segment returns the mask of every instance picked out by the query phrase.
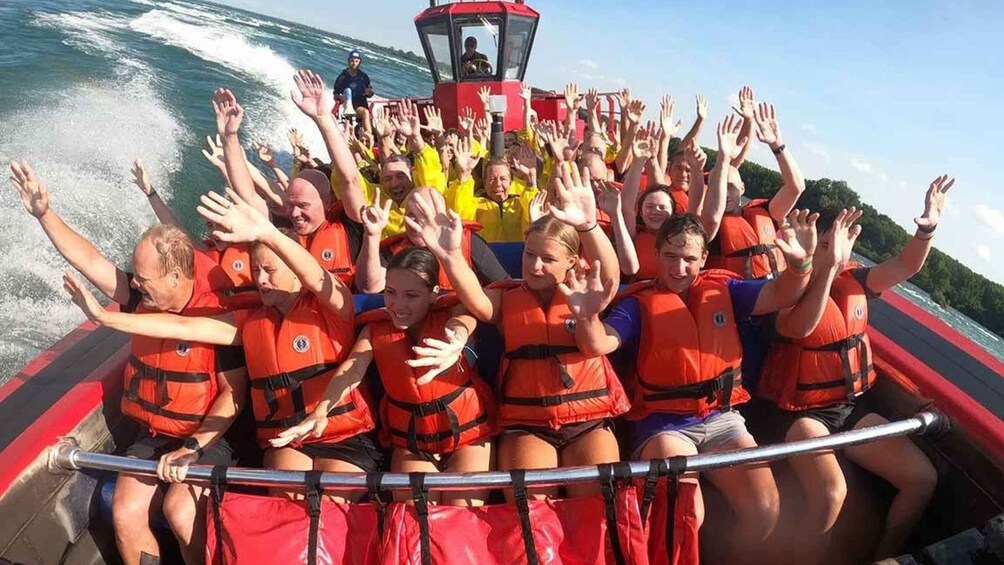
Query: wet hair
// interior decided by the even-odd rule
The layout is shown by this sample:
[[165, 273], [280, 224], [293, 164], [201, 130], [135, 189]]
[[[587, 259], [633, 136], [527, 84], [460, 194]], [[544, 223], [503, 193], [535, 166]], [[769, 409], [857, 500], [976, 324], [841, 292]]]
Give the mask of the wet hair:
[[149, 241], [157, 252], [162, 275], [169, 273], [176, 268], [187, 278], [194, 279], [194, 249], [191, 241], [184, 231], [173, 225], [158, 223], [150, 227], [142, 234], [140, 241]]
[[827, 206], [819, 211], [819, 217], [816, 222], [817, 233], [824, 234], [832, 229], [836, 219], [842, 209], [834, 206]]
[[571, 255], [578, 255], [580, 247], [580, 240], [577, 232], [573, 227], [557, 219], [550, 215], [544, 215], [531, 224], [527, 231], [527, 238], [534, 233], [540, 233], [549, 239], [553, 239], [566, 248]]
[[[300, 243], [299, 237], [291, 227], [277, 227], [278, 231], [290, 239], [298, 244]], [[264, 247], [270, 249], [269, 247], [262, 242], [258, 241], [253, 241], [249, 248], [249, 252], [253, 253], [259, 248]]]
[[657, 233], [656, 240], [656, 249], [661, 250], [665, 243], [670, 239], [682, 233], [688, 236], [697, 236], [702, 243], [702, 251], [706, 251], [709, 243], [707, 234], [698, 216], [688, 213], [683, 214], [674, 214], [668, 217], [663, 223]]
[[415, 247], [409, 247], [393, 255], [386, 266], [387, 271], [398, 269], [408, 270], [423, 280], [431, 292], [439, 284], [440, 263], [433, 254], [425, 248]]

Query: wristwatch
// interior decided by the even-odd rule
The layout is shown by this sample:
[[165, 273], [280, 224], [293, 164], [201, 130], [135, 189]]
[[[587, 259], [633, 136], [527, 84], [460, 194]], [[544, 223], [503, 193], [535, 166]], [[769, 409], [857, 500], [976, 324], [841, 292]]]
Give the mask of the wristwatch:
[[204, 452], [203, 448], [199, 443], [197, 439], [193, 437], [187, 437], [184, 441], [182, 446], [187, 449], [192, 450], [196, 453], [199, 458], [203, 457]]

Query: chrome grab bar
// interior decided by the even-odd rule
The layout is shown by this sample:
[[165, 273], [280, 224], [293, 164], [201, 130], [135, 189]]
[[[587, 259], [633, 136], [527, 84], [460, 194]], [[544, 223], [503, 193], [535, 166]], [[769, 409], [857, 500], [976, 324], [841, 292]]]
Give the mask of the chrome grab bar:
[[[908, 419], [806, 440], [731, 451], [668, 458], [669, 468], [677, 472], [700, 472], [746, 464], [769, 462], [812, 452], [849, 447], [883, 439], [925, 432], [937, 424], [942, 416], [932, 412], [921, 412]], [[69, 470], [92, 469], [155, 475], [158, 462], [90, 452], [80, 449], [72, 439], [65, 439], [49, 449], [48, 460], [50, 470], [57, 472]], [[511, 483], [509, 472], [500, 471], [473, 473], [429, 473], [424, 484], [431, 490], [465, 490], [508, 487]], [[303, 472], [256, 469], [234, 467], [227, 470], [227, 483], [269, 487], [284, 486], [303, 486], [305, 479]], [[600, 479], [596, 466], [532, 470], [526, 472], [526, 485], [543, 486], [593, 481]], [[367, 490], [365, 473], [324, 473], [320, 483], [326, 488]], [[401, 473], [384, 473], [381, 486], [387, 490], [403, 490], [411, 488], [408, 475]], [[189, 468], [187, 481], [206, 481], [210, 480], [211, 466], [194, 465]], [[631, 478], [646, 476], [650, 466], [647, 461], [628, 462]]]

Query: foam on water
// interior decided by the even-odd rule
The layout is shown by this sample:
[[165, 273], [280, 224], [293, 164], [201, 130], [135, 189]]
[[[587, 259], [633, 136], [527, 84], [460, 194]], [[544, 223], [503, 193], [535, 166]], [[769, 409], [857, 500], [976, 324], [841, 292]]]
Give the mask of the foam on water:
[[130, 56], [122, 43], [115, 38], [115, 33], [125, 29], [130, 19], [104, 11], [92, 12], [38, 13], [31, 24], [44, 28], [56, 29], [64, 35], [63, 43], [88, 54], [109, 58], [116, 61], [120, 73], [126, 73], [132, 70], [149, 70], [142, 62]]
[[[296, 70], [286, 59], [278, 55], [270, 47], [250, 41], [247, 34], [236, 25], [216, 22], [190, 23], [170, 12], [157, 9], [142, 15], [129, 24], [132, 29], [169, 45], [183, 49], [204, 60], [218, 65], [264, 84], [269, 98], [266, 104], [246, 104], [248, 133], [277, 147], [285, 146], [285, 131], [294, 126], [303, 132], [312, 150], [323, 149], [323, 143], [316, 128], [294, 105], [290, 99], [290, 92], [294, 87], [293, 76]], [[330, 89], [325, 96], [331, 100]], [[243, 93], [235, 92], [239, 99]]]

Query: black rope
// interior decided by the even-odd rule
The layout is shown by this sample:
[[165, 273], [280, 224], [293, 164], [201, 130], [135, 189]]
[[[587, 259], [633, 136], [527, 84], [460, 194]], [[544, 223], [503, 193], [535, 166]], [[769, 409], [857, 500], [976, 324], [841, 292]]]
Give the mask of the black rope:
[[510, 476], [513, 487], [514, 500], [517, 508], [524, 547], [528, 565], [537, 565], [539, 562], [539, 556], [536, 549], [532, 530], [532, 526], [529, 514], [528, 496], [525, 481], [526, 470], [510, 470]]

